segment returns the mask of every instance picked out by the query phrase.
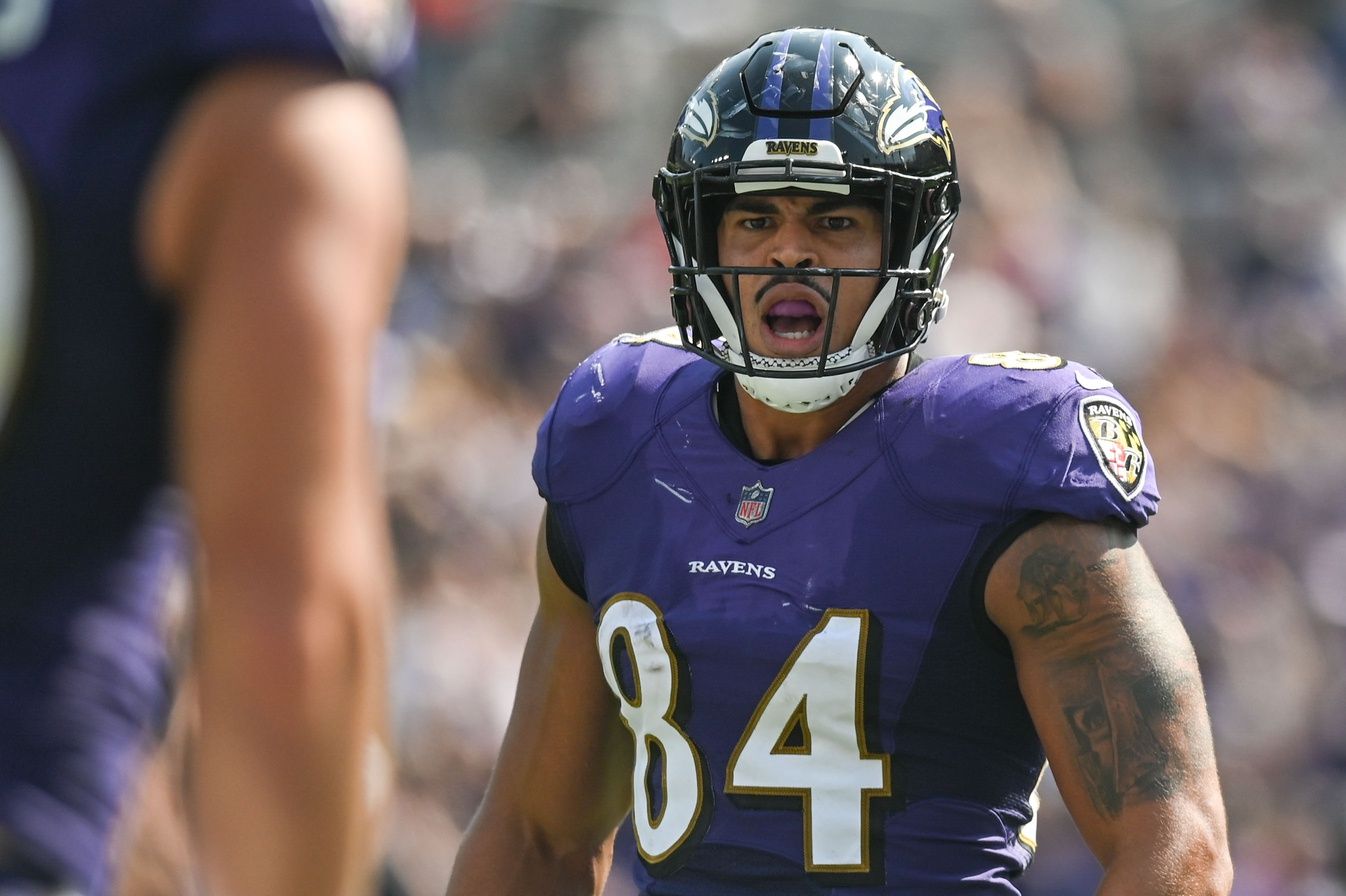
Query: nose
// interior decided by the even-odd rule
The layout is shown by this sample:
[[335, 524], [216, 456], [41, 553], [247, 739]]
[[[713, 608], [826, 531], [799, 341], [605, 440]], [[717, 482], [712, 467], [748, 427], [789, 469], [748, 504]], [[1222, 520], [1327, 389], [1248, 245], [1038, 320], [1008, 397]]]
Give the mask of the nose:
[[790, 218], [786, 218], [781, 221], [774, 234], [769, 250], [771, 265], [775, 267], [794, 268], [806, 268], [816, 266], [816, 253], [806, 221]]

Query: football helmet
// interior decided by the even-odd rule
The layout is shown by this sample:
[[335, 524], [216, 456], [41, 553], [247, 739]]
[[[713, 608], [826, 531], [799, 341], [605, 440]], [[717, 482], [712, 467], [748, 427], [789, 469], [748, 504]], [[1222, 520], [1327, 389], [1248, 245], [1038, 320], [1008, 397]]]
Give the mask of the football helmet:
[[[667, 162], [654, 178], [654, 197], [671, 258], [673, 316], [684, 347], [735, 373], [749, 394], [772, 407], [791, 412], [817, 411], [848, 393], [864, 370], [913, 350], [943, 313], [948, 298], [940, 287], [952, 256], [948, 246], [960, 199], [953, 142], [942, 111], [920, 79], [865, 36], [834, 29], [794, 28], [764, 34], [719, 64], [692, 94], [678, 120]], [[883, 233], [881, 266], [872, 269], [798, 268], [791, 273], [811, 279], [830, 302], [823, 348], [816, 357], [774, 359], [748, 351], [739, 299], [738, 277], [780, 274], [780, 269], [719, 266], [716, 228], [729, 199], [747, 192], [839, 194], [864, 198], [882, 211]], [[828, 353], [831, 330], [843, 278], [873, 278], [876, 292], [850, 345]]]

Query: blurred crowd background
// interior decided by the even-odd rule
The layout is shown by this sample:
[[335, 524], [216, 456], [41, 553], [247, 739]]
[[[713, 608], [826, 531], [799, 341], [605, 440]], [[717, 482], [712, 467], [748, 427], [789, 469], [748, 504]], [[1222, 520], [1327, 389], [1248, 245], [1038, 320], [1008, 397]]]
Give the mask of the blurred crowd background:
[[[1024, 349], [1086, 361], [1116, 382], [1141, 410], [1165, 502], [1142, 538], [1193, 635], [1206, 677], [1230, 816], [1239, 896], [1346, 896], [1346, 160], [1346, 6], [1332, 2], [1208, 0], [734, 0], [425, 1], [420, 75], [405, 107], [415, 167], [412, 263], [387, 343], [379, 406], [388, 426], [389, 480], [404, 588], [395, 647], [396, 723], [402, 770], [391, 862], [414, 896], [439, 896], [461, 832], [482, 793], [506, 719], [534, 598], [531, 557], [541, 505], [528, 474], [535, 427], [565, 374], [599, 344], [619, 332], [648, 330], [668, 323], [666, 258], [649, 187], [687, 95], [715, 63], [763, 31], [790, 24], [827, 24], [867, 33], [923, 76], [954, 127], [966, 200], [955, 235], [950, 314], [935, 330], [928, 353]], [[1099, 874], [1059, 802], [1047, 794], [1039, 860], [1025, 883], [1031, 896], [1090, 894]]]
[[[407, 275], [381, 355], [376, 406], [385, 430], [388, 482], [403, 586], [392, 658], [400, 778], [389, 836], [389, 869], [409, 896], [441, 896], [461, 834], [480, 798], [503, 733], [533, 607], [533, 545], [542, 506], [528, 474], [536, 426], [566, 373], [595, 347], [618, 333], [667, 325], [667, 260], [649, 187], [687, 95], [711, 66], [761, 32], [792, 24], [838, 26], [868, 34], [918, 72], [944, 106], [957, 142], [965, 202], [954, 240], [950, 311], [925, 353], [1020, 349], [1072, 356], [1112, 378], [1141, 410], [1165, 501], [1142, 538], [1190, 630], [1204, 668], [1230, 817], [1238, 896], [1346, 896], [1346, 162], [1346, 4], [1287, 0], [537, 0], [421, 0], [421, 68], [404, 106], [414, 165], [414, 238]], [[1100, 874], [1048, 783], [1037, 862], [1023, 885], [1030, 896], [1091, 894]], [[607, 893], [626, 896], [631, 886], [618, 872]]]

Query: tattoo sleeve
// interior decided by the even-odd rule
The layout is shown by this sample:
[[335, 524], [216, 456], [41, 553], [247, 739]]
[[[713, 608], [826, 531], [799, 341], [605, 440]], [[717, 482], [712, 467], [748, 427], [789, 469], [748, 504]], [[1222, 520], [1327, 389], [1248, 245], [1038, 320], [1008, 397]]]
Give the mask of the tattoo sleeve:
[[1165, 744], [1176, 696], [1158, 671], [1144, 669], [1142, 663], [1118, 650], [1057, 668], [1054, 675], [1062, 693], [1062, 711], [1075, 748], [1075, 758], [1099, 814], [1116, 817], [1128, 801], [1141, 801], [1165, 797], [1174, 791], [1184, 773], [1181, 761]]
[[1191, 739], [1201, 736], [1184, 716], [1193, 703], [1205, 704], [1187, 636], [1142, 555], [1077, 546], [1064, 539], [1037, 539], [1019, 565], [1017, 587], [1022, 639], [1041, 668], [1065, 728], [1067, 748], [1093, 805], [1102, 817], [1117, 818], [1126, 805], [1163, 799], [1177, 791], [1205, 751]]

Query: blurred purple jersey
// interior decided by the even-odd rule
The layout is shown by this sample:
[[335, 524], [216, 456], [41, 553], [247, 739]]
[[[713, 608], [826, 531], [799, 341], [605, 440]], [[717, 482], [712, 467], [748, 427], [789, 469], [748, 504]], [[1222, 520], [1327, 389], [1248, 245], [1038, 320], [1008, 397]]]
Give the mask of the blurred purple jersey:
[[1033, 851], [1030, 799], [1043, 768], [1044, 754], [1018, 689], [1008, 643], [986, 616], [981, 593], [989, 566], [1010, 539], [1047, 512], [1144, 525], [1159, 499], [1134, 410], [1093, 370], [1054, 358], [1016, 353], [936, 358], [920, 364], [831, 439], [802, 458], [766, 466], [743, 456], [723, 434], [714, 414], [715, 366], [647, 337], [620, 339], [598, 351], [572, 373], [540, 430], [533, 475], [573, 547], [597, 626], [600, 657], [635, 743], [634, 811], [638, 883], [648, 896], [751, 894], [1011, 894]]
[[361, 44], [343, 16], [307, 0], [11, 0], [0, 4], [0, 263], [6, 264], [0, 291], [0, 845], [0, 867], [26, 864], [93, 894], [108, 887], [108, 837], [147, 728], [166, 703], [166, 663], [157, 621], [163, 586], [184, 553], [180, 514], [169, 491], [166, 405], [173, 322], [170, 303], [152, 293], [140, 270], [135, 243], [143, 186], [172, 124], [193, 90], [220, 68], [238, 60], [278, 58], [382, 77], [401, 67], [408, 41], [388, 33]]

